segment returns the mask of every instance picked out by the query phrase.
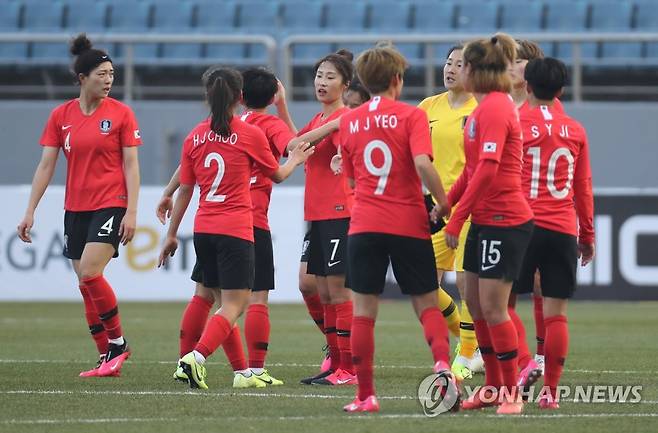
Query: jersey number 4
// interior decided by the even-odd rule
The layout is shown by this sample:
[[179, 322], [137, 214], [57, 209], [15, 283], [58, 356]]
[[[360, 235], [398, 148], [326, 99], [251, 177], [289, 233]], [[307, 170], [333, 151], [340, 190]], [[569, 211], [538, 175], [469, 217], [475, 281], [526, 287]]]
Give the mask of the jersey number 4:
[[[374, 176], [378, 177], [377, 187], [374, 192], [375, 195], [383, 195], [392, 166], [393, 159], [391, 150], [387, 144], [380, 140], [372, 140], [365, 146], [363, 157], [365, 166], [368, 172]], [[372, 158], [373, 153], [377, 148], [383, 155], [383, 164], [379, 167], [375, 166]]]
[[[546, 176], [547, 188], [550, 194], [556, 199], [563, 199], [567, 197], [572, 184], [574, 173], [574, 157], [567, 148], [562, 147], [555, 150], [551, 155], [549, 159]], [[530, 198], [537, 198], [539, 194], [539, 186], [541, 163], [541, 148], [538, 146], [528, 147], [527, 154], [532, 157], [532, 170], [531, 177]], [[565, 158], [568, 164], [567, 170], [567, 178], [563, 189], [558, 189], [555, 184], [556, 170], [557, 163], [561, 156]]]
[[225, 164], [224, 160], [220, 154], [215, 152], [207, 154], [203, 167], [210, 168], [213, 161], [217, 162], [217, 173], [214, 179], [210, 189], [206, 196], [205, 200], [211, 202], [224, 202], [226, 199], [226, 195], [221, 194], [217, 194], [217, 191], [225, 173]]

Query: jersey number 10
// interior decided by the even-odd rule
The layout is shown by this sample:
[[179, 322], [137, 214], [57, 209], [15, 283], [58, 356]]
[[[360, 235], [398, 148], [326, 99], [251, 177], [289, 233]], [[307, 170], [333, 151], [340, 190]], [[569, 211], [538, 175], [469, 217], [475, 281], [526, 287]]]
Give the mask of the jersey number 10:
[[[574, 173], [574, 158], [569, 149], [562, 147], [555, 150], [549, 158], [546, 176], [547, 188], [550, 194], [556, 199], [563, 199], [567, 197], [572, 184]], [[541, 163], [541, 148], [537, 146], [528, 147], [527, 154], [532, 156], [532, 170], [531, 177], [530, 198], [537, 198], [539, 193], [539, 183]], [[555, 181], [557, 161], [563, 156], [567, 161], [568, 165], [567, 179], [565, 185], [561, 190], [556, 188]]]

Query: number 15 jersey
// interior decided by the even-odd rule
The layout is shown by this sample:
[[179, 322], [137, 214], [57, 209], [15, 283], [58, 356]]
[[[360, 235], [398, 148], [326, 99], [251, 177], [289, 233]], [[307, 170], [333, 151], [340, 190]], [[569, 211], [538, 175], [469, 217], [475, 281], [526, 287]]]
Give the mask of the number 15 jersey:
[[428, 216], [423, 199], [421, 183], [414, 164], [414, 157], [425, 154], [432, 158], [432, 147], [426, 113], [416, 107], [400, 102], [377, 96], [370, 101], [342, 116], [340, 122], [340, 141], [342, 145], [343, 169], [346, 176], [355, 180], [355, 197], [350, 224], [349, 234], [372, 232], [426, 239], [430, 238]]

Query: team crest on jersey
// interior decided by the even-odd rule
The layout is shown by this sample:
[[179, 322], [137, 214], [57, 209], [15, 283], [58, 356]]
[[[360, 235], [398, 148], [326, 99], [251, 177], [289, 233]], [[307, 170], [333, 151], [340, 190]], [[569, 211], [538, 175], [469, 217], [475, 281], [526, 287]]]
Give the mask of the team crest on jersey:
[[106, 119], [102, 119], [100, 123], [100, 130], [102, 134], [107, 134], [110, 132], [112, 124], [111, 120]]
[[474, 118], [473, 118], [470, 123], [469, 126], [468, 135], [470, 139], [475, 139], [476, 131], [476, 123]]

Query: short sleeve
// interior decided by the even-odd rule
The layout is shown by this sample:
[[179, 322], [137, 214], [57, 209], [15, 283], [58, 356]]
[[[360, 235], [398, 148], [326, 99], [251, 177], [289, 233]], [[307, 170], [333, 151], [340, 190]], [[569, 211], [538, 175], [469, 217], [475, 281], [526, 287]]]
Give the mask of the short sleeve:
[[260, 129], [253, 127], [249, 134], [250, 142], [245, 148], [248, 154], [264, 175], [268, 177], [274, 174], [279, 167], [279, 165], [272, 153], [269, 144], [265, 135]]
[[126, 113], [124, 119], [124, 123], [122, 127], [121, 134], [121, 143], [122, 147], [140, 146], [142, 143], [140, 132], [137, 122], [136, 118], [133, 112], [130, 108], [126, 108]]
[[268, 138], [271, 144], [276, 151], [278, 155], [284, 155], [288, 144], [296, 136], [283, 121], [277, 118], [273, 123], [271, 128], [268, 131]]
[[414, 158], [420, 155], [427, 155], [433, 160], [433, 153], [427, 114], [420, 109], [414, 109], [411, 114], [408, 121], [409, 137], [409, 142], [412, 155]]
[[479, 160], [488, 159], [500, 162], [504, 146], [506, 142], [509, 131], [509, 118], [513, 113], [503, 107], [498, 107], [494, 105], [490, 105], [488, 109], [480, 111], [480, 114], [476, 120], [476, 127], [479, 131]]
[[43, 131], [39, 142], [42, 146], [53, 147], [62, 147], [62, 142], [60, 134], [60, 129], [58, 111], [54, 110], [50, 115], [47, 121]]
[[191, 144], [191, 133], [186, 139], [182, 147], [180, 167], [180, 183], [187, 185], [192, 185], [196, 184], [196, 177], [194, 173], [194, 163], [192, 158], [190, 154]]

